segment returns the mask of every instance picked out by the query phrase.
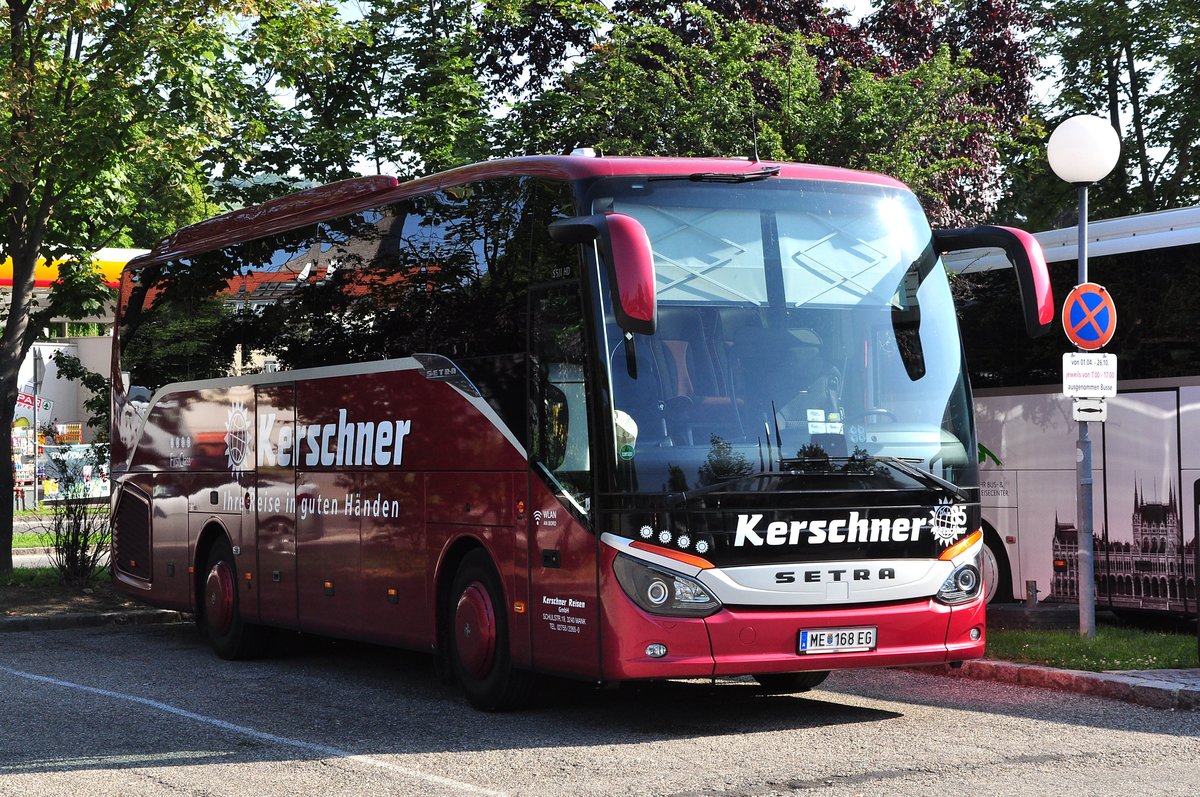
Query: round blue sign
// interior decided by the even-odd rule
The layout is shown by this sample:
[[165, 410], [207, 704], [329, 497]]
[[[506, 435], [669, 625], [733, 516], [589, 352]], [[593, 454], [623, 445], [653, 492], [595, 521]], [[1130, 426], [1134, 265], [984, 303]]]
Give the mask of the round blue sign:
[[1116, 328], [1116, 310], [1112, 297], [1104, 287], [1094, 283], [1083, 283], [1075, 287], [1064, 302], [1063, 317], [1064, 330], [1069, 340], [1079, 348], [1088, 351], [1093, 351], [1101, 348], [1111, 341]]

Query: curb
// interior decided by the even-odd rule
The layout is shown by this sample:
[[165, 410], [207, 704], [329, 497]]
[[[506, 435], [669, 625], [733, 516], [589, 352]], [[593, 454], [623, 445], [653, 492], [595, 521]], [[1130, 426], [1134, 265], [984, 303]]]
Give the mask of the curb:
[[1134, 675], [1054, 669], [1038, 665], [1020, 664], [997, 660], [979, 659], [964, 662], [962, 667], [956, 669], [943, 664], [913, 669], [920, 671], [951, 677], [983, 680], [1097, 696], [1148, 707], [1175, 710], [1200, 711], [1200, 685], [1195, 683], [1187, 685], [1146, 675]]
[[171, 610], [150, 609], [146, 610], [114, 611], [108, 612], [0, 618], [0, 633], [51, 630], [57, 630], [118, 625], [145, 625], [166, 624], [184, 622], [185, 616], [182, 612]]

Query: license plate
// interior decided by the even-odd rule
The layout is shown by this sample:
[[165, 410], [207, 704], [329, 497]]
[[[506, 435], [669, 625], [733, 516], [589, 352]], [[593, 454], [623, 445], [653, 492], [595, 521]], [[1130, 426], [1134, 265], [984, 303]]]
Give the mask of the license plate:
[[803, 630], [799, 632], [798, 650], [799, 654], [822, 653], [867, 652], [876, 648], [877, 627], [853, 627]]

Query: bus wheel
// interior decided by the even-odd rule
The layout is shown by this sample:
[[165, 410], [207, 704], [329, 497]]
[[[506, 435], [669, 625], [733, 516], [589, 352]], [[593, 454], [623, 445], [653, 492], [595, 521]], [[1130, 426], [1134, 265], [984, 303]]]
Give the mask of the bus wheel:
[[532, 681], [531, 674], [512, 667], [503, 590], [499, 578], [487, 554], [480, 549], [465, 556], [454, 578], [446, 619], [448, 626], [445, 633], [451, 670], [470, 703], [481, 710], [494, 711], [516, 708], [528, 701]]
[[778, 694], [806, 692], [820, 685], [829, 675], [831, 671], [808, 671], [810, 672], [787, 673], [772, 673], [756, 674], [752, 677], [758, 682], [765, 692]]
[[214, 651], [223, 659], [239, 659], [249, 657], [259, 652], [261, 629], [244, 622], [240, 614], [240, 597], [232, 551], [227, 541], [222, 538], [214, 543], [207, 558], [206, 575], [203, 592], [202, 627]]
[[989, 604], [995, 601], [1011, 601], [1011, 580], [1006, 561], [997, 553], [990, 540], [985, 537], [985, 543], [982, 549], [979, 562], [983, 583], [985, 603]]

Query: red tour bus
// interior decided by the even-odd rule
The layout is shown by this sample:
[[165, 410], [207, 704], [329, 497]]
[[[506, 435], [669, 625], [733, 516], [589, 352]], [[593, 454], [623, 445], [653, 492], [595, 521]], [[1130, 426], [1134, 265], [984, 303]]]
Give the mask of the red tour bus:
[[1002, 247], [1015, 262], [1029, 332], [1048, 329], [1053, 313], [1041, 250], [1026, 233], [995, 227], [932, 231], [911, 191], [885, 176], [822, 167], [727, 160], [541, 156], [484, 163], [409, 182], [374, 176], [316, 188], [184, 228], [123, 270], [113, 358], [113, 571], [118, 588], [151, 604], [193, 612], [219, 655], [234, 659], [262, 651], [271, 629], [292, 629], [435, 652], [474, 705], [490, 710], [518, 705], [538, 672], [598, 681], [751, 675], [770, 690], [802, 691], [819, 684], [831, 669], [961, 661], [984, 653], [976, 441], [959, 333], [940, 252], [985, 245]]

